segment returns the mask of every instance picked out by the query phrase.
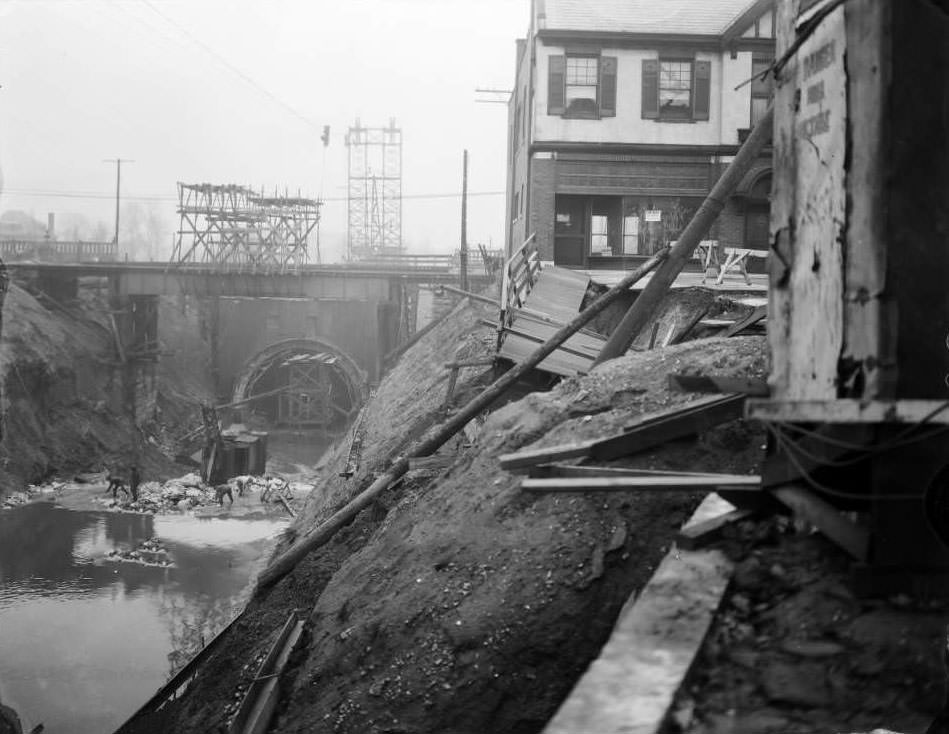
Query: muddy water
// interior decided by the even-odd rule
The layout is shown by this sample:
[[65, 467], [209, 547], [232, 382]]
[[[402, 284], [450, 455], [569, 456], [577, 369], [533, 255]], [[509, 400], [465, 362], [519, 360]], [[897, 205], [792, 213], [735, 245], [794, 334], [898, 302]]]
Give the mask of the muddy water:
[[[0, 701], [18, 712], [26, 731], [42, 721], [48, 734], [100, 734], [115, 729], [165, 682], [173, 670], [235, 615], [249, 584], [284, 522], [280, 520], [178, 515], [157, 516], [111, 512], [72, 511], [44, 502], [0, 512]], [[176, 566], [164, 568], [105, 561], [109, 550], [133, 550], [142, 540], [158, 535]]]

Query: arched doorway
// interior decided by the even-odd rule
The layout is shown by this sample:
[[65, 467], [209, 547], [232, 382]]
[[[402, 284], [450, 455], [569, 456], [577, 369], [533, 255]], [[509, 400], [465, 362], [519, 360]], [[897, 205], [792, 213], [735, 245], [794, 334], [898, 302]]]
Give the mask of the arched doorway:
[[365, 374], [346, 353], [326, 341], [312, 339], [290, 339], [271, 345], [250, 359], [239, 373], [233, 392], [233, 401], [241, 406], [242, 420], [252, 414], [276, 427], [317, 428], [332, 432], [344, 431], [364, 402], [368, 393]]
[[744, 191], [745, 203], [745, 223], [744, 246], [751, 249], [764, 250], [769, 249], [770, 237], [770, 197], [772, 182], [772, 172], [770, 168], [757, 174]]

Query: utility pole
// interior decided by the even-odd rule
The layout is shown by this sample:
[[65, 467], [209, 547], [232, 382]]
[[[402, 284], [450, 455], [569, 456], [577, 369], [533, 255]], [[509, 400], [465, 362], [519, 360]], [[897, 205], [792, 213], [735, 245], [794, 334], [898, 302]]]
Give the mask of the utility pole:
[[460, 260], [460, 286], [462, 290], [468, 291], [468, 257], [466, 228], [467, 218], [467, 193], [468, 171], [468, 152], [466, 148], [463, 154], [463, 173], [462, 192], [461, 215], [461, 237]]
[[116, 197], [115, 220], [115, 227], [114, 242], [116, 246], [116, 255], [118, 254], [119, 234], [120, 210], [120, 194], [121, 166], [122, 162], [134, 162], [133, 160], [127, 159], [116, 158], [114, 159], [104, 159], [103, 162], [112, 163], [113, 161], [116, 165]]

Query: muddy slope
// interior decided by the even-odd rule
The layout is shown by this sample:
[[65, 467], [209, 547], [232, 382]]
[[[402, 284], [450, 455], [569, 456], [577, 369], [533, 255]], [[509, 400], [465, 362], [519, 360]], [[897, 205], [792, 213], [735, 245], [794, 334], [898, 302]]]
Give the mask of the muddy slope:
[[[3, 329], [0, 344], [0, 380], [2, 384], [3, 439], [0, 445], [0, 493], [54, 476], [68, 476], [77, 471], [102, 468], [106, 462], [138, 453], [148, 479], [179, 471], [160, 451], [160, 410], [136, 426], [123, 402], [122, 373], [105, 319], [108, 313], [104, 298], [84, 291], [81, 300], [65, 306], [34, 295], [12, 284], [3, 307]], [[167, 388], [174, 374], [159, 379], [159, 403], [175, 417], [192, 410], [187, 398]], [[185, 329], [182, 321], [177, 328], [168, 330], [169, 337]], [[201, 393], [200, 384], [195, 384], [188, 395]]]
[[[177, 731], [215, 731], [225, 725], [235, 689], [251, 675], [243, 666], [265, 650], [291, 608], [302, 608], [308, 620], [306, 640], [291, 662], [273, 732], [538, 732], [607, 637], [623, 602], [646, 582], [684, 519], [700, 498], [683, 495], [526, 495], [518, 489], [518, 478], [498, 469], [497, 455], [530, 445], [547, 445], [616, 431], [637, 415], [694, 399], [666, 391], [666, 374], [673, 371], [762, 377], [767, 369], [762, 338], [741, 338], [689, 344], [612, 361], [585, 378], [568, 380], [547, 394], [533, 394], [493, 413], [477, 432], [443, 449], [451, 458], [450, 468], [431, 478], [415, 471], [276, 586], [254, 600], [221, 651], [206, 666], [176, 711]], [[408, 353], [381, 386], [367, 416], [367, 440], [361, 473], [346, 483], [331, 475], [301, 517], [297, 532], [304, 532], [368, 483], [407, 442], [430, 423], [443, 396], [447, 371], [438, 367], [458, 351], [467, 357], [491, 344], [492, 330], [470, 325], [482, 309], [468, 304]], [[700, 441], [685, 441], [636, 458], [636, 465], [745, 473], [757, 470], [762, 437], [737, 422], [705, 435]], [[325, 469], [335, 475], [346, 452], [338, 449]]]

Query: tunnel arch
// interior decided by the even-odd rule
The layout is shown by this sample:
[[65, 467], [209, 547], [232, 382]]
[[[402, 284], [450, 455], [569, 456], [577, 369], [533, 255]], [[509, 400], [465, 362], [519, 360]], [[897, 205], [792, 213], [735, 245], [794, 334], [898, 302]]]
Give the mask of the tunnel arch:
[[[367, 375], [347, 353], [326, 340], [309, 338], [294, 338], [271, 344], [248, 359], [238, 373], [232, 394], [234, 403], [241, 403], [254, 396], [274, 393], [254, 403], [255, 409], [264, 413], [276, 425], [314, 425], [333, 430], [344, 430], [368, 396]], [[315, 401], [310, 411], [306, 410], [311, 398], [325, 402], [331, 410], [320, 410]], [[326, 388], [326, 394], [320, 394], [320, 385]], [[321, 422], [319, 414], [326, 414]], [[298, 411], [304, 406], [303, 415]]]

